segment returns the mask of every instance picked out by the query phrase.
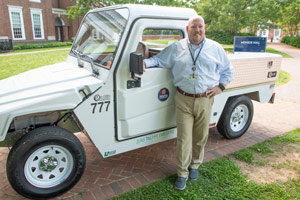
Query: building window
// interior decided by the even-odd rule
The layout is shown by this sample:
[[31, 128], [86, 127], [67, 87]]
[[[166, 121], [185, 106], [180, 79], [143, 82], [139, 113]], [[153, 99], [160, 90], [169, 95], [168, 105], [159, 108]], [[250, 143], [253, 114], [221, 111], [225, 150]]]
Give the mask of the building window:
[[39, 9], [32, 9], [31, 7], [31, 16], [32, 22], [33, 34], [33, 38], [36, 39], [44, 39], [44, 32], [42, 16], [42, 11]]
[[12, 35], [14, 40], [22, 40], [26, 39], [25, 36], [25, 32], [23, 18], [22, 7], [9, 6], [10, 23], [11, 25]]

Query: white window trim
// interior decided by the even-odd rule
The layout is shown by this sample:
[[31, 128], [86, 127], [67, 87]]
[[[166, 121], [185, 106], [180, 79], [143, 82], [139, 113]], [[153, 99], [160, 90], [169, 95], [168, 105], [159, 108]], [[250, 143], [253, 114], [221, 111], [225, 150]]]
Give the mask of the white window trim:
[[[16, 6], [12, 6], [8, 5], [9, 13], [10, 21], [11, 29], [13, 40], [26, 40], [26, 37], [24, 25], [23, 14], [22, 9], [23, 7]], [[14, 35], [13, 28], [13, 24], [12, 19], [11, 12], [19, 12], [20, 14], [22, 36], [22, 38], [15, 38]]]
[[28, 0], [31, 2], [37, 3], [41, 3], [41, 0]]
[[[32, 29], [33, 33], [33, 38], [36, 40], [44, 39], [45, 38], [44, 35], [43, 19], [42, 14], [42, 9], [32, 8], [30, 8], [31, 14]], [[36, 38], [35, 36], [34, 27], [33, 14], [39, 14], [41, 23], [41, 38]]]

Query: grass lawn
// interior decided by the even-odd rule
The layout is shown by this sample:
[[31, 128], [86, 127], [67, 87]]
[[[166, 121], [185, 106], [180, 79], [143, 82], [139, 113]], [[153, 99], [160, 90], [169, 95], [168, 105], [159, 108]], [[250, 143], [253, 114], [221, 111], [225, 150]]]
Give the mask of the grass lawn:
[[[283, 58], [292, 58], [291, 56], [287, 54], [276, 50], [272, 48], [267, 48], [266, 51], [268, 53], [272, 53], [282, 55]], [[231, 53], [233, 53], [233, 47], [228, 47], [224, 46], [226, 47], [223, 46], [225, 51]], [[227, 46], [229, 46], [228, 44]]]
[[291, 75], [287, 72], [283, 70], [280, 70], [279, 76], [277, 81], [276, 82], [276, 86], [279, 86], [284, 84], [290, 81], [291, 79]]
[[[131, 191], [113, 199], [127, 200], [152, 199], [158, 199], [162, 200], [173, 199], [185, 200], [204, 199], [216, 200], [225, 199], [281, 199], [299, 199], [300, 195], [300, 184], [299, 180], [293, 179], [284, 182], [279, 181], [268, 184], [260, 184], [254, 181], [248, 180], [246, 175], [244, 175], [239, 167], [233, 160], [233, 158], [238, 159], [248, 163], [248, 165], [255, 165], [258, 171], [261, 164], [260, 160], [265, 160], [266, 156], [270, 160], [274, 159], [282, 149], [277, 147], [282, 147], [288, 145], [298, 145], [298, 152], [300, 148], [300, 129], [297, 129], [286, 134], [245, 149], [223, 158], [216, 159], [207, 163], [204, 163], [199, 169], [199, 179], [195, 181], [188, 181], [186, 189], [183, 191], [174, 190], [175, 175], [146, 186], [144, 186], [136, 190]], [[300, 162], [292, 164], [288, 162], [281, 165], [273, 166], [275, 168], [290, 167], [292, 166], [300, 177]], [[271, 165], [270, 162], [266, 162], [262, 165]]]
[[43, 66], [65, 61], [69, 52], [69, 48], [65, 50], [53, 51], [49, 52], [45, 52], [30, 54], [24, 54], [8, 56], [0, 56], [0, 80], [29, 70]]
[[62, 47], [56, 47], [48, 48], [32, 49], [16, 50], [15, 50], [12, 52], [8, 52], [8, 54], [22, 53], [31, 52], [36, 52], [48, 50], [55, 50], [53, 51], [58, 50], [65, 50], [63, 49], [68, 50], [66, 49], [70, 50], [71, 48], [71, 46], [64, 46]]

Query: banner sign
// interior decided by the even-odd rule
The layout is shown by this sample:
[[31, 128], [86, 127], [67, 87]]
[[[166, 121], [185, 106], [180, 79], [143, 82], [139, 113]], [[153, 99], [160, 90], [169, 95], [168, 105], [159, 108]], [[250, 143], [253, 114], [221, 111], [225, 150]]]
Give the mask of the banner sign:
[[267, 38], [265, 37], [247, 37], [235, 36], [234, 39], [234, 52], [265, 52], [266, 50]]

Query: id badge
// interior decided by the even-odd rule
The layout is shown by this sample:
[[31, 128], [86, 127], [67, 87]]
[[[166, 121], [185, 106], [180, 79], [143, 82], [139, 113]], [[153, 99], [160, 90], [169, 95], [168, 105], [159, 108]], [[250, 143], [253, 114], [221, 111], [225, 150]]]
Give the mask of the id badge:
[[193, 75], [190, 75], [189, 79], [192, 80], [198, 80], [198, 77], [192, 74]]

